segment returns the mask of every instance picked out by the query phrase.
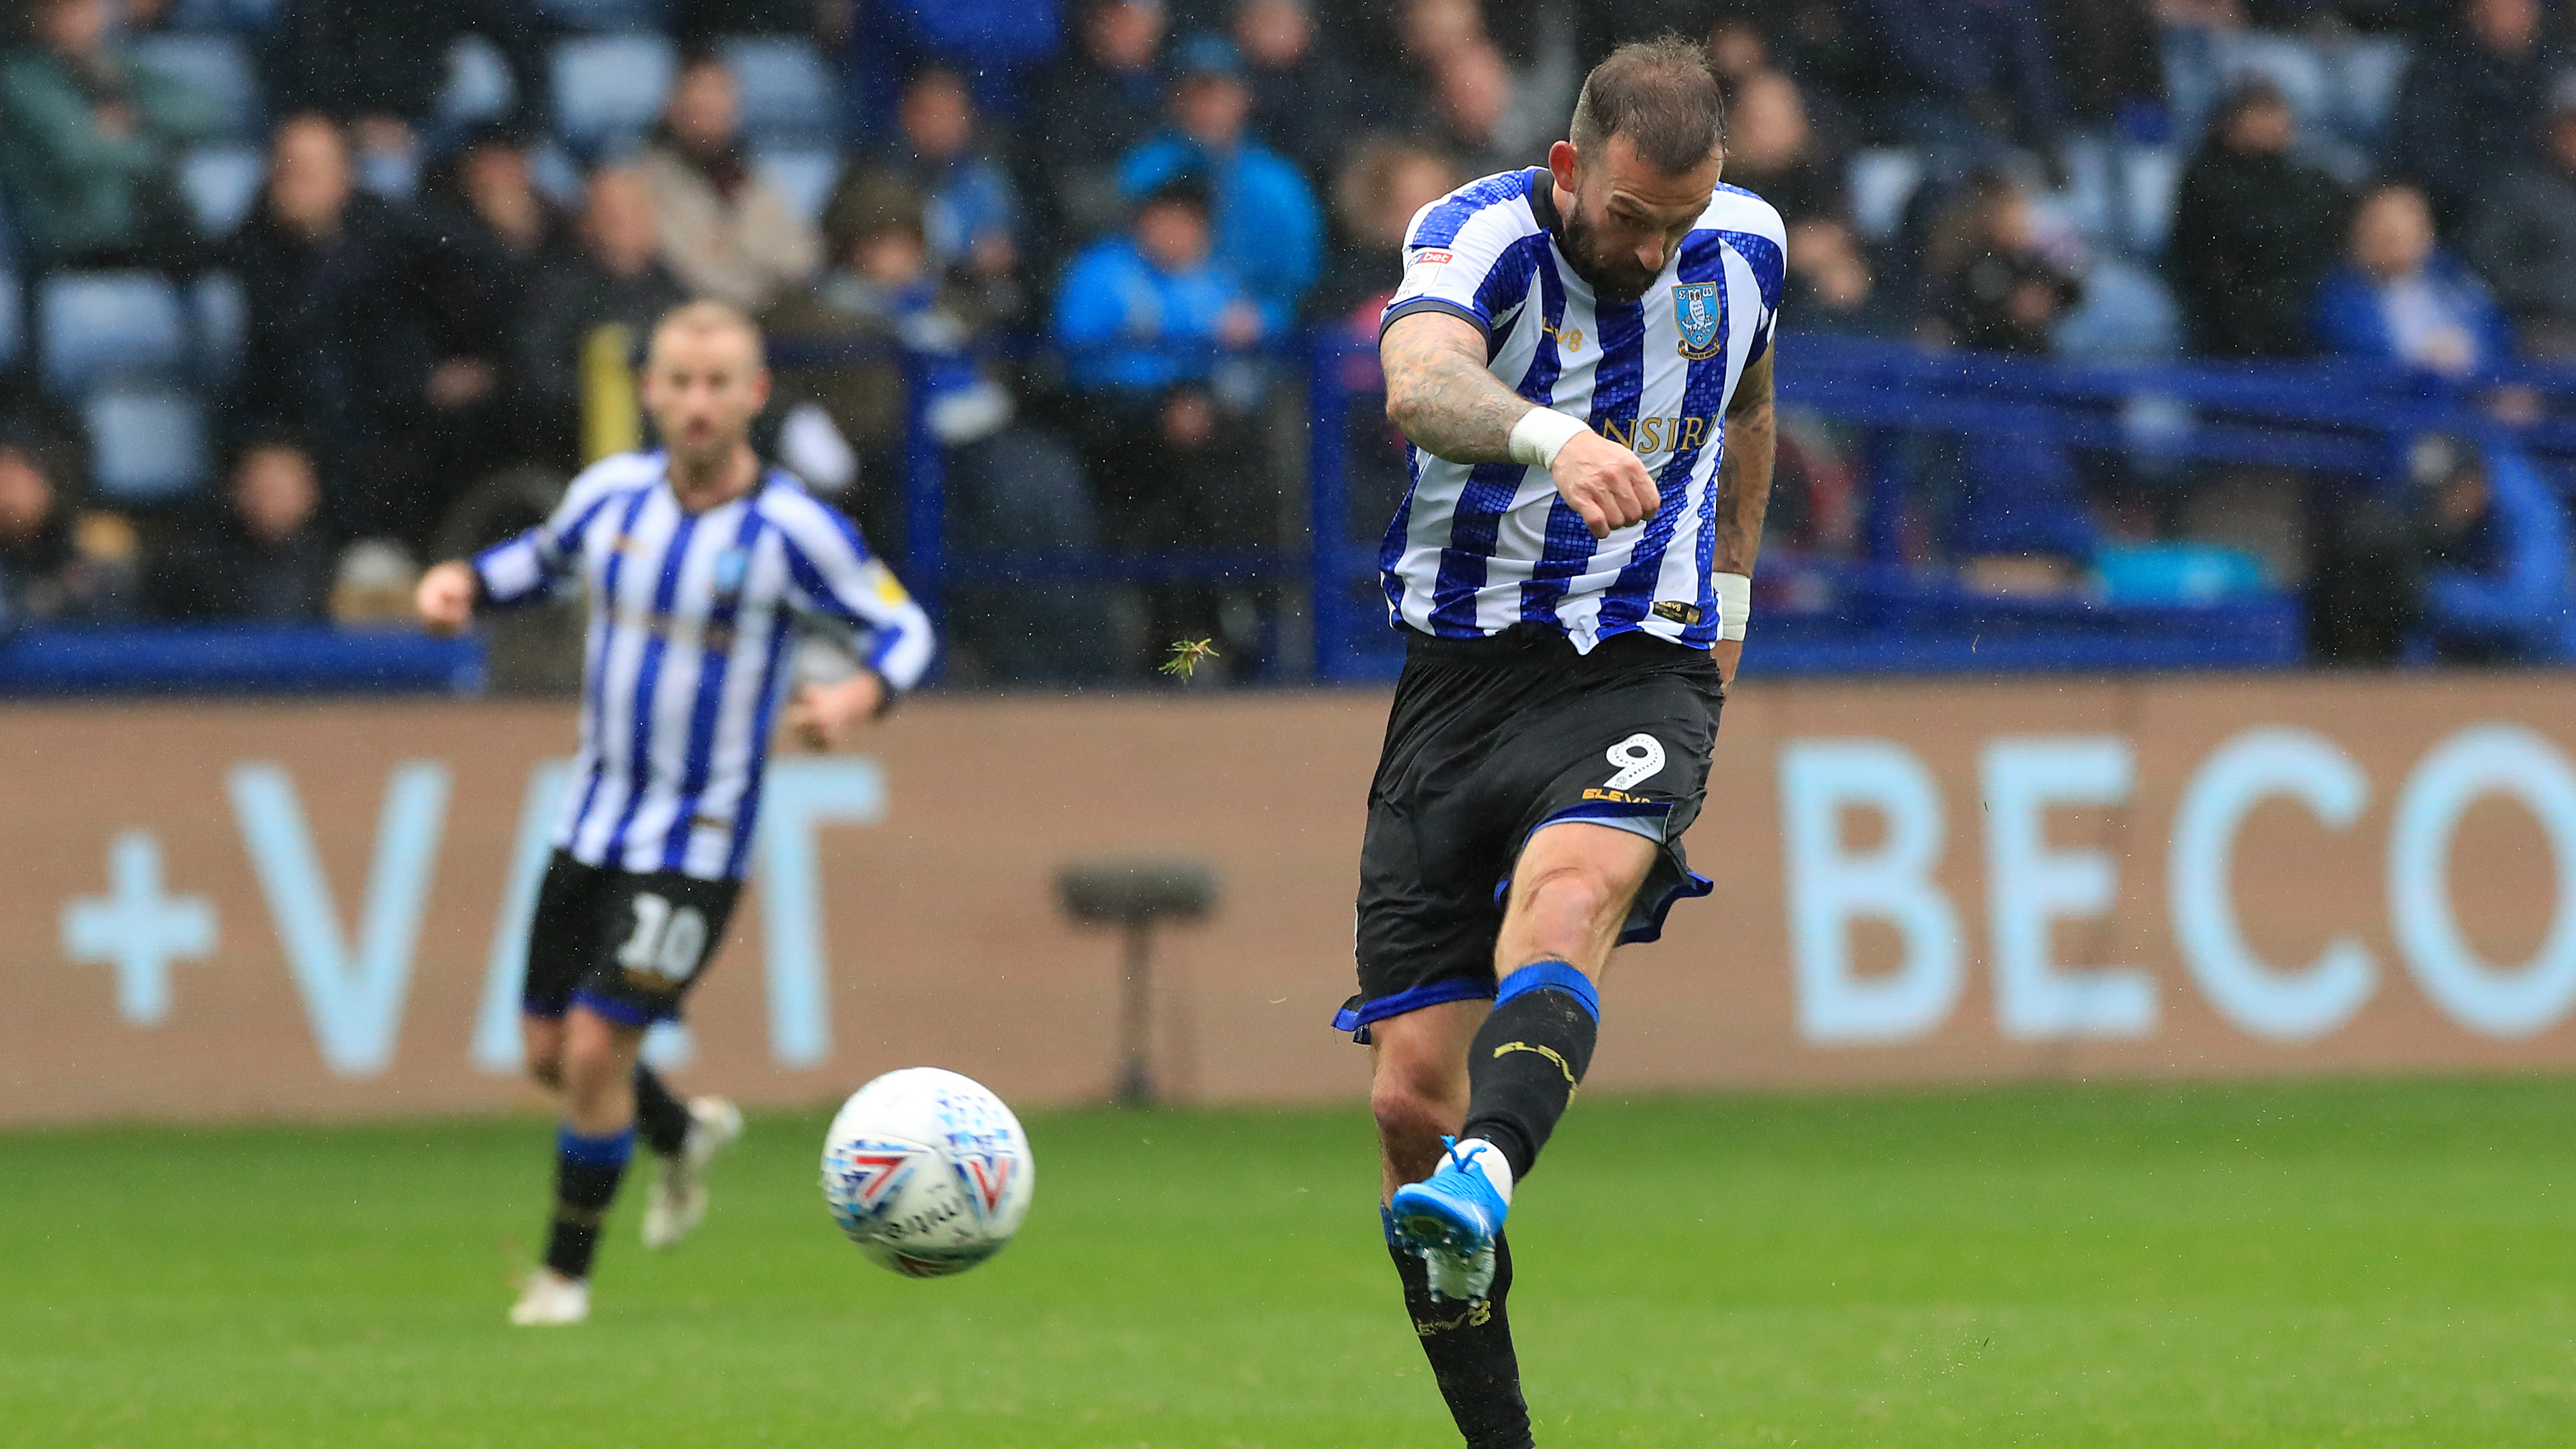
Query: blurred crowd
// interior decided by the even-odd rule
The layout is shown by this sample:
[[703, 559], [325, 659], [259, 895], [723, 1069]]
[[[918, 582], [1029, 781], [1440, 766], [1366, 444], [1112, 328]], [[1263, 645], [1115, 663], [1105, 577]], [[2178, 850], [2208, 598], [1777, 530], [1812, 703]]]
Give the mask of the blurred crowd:
[[[15, 364], [0, 427], [0, 605], [18, 621], [361, 618], [410, 568], [515, 524], [596, 445], [597, 389], [657, 313], [690, 296], [720, 297], [762, 317], [788, 362], [765, 442], [900, 560], [906, 552], [905, 443], [919, 425], [944, 448], [951, 549], [1226, 550], [1292, 538], [1300, 424], [1281, 342], [1307, 328], [1372, 330], [1409, 217], [1466, 178], [1544, 161], [1587, 63], [1616, 42], [1673, 29], [1706, 38], [1730, 93], [1729, 180], [1770, 198], [1789, 224], [1793, 332], [2089, 359], [2353, 357], [2468, 377], [2576, 348], [2576, 29], [2545, 0], [1005, 0], [917, 7], [874, 0], [21, 0], [0, 74], [0, 195], [18, 293]], [[961, 605], [964, 671], [1042, 680], [1108, 657], [1141, 676], [1171, 638], [1219, 638], [1226, 670], [1254, 672], [1283, 646], [1273, 584], [1249, 581], [1108, 591], [1050, 581]], [[2107, 536], [2188, 533], [2189, 498], [2123, 512], [2095, 461], [1972, 442], [1917, 469], [1953, 479], [1931, 550], [2086, 562]], [[79, 281], [142, 275], [173, 296], [177, 354], [143, 400], [182, 397], [181, 427], [133, 401], [129, 378], [55, 365]], [[1808, 553], [1849, 547], [1849, 441], [1811, 425], [1787, 438], [1782, 532]], [[1394, 452], [1374, 421], [1354, 425], [1359, 511], [1392, 502]], [[163, 436], [179, 459], [158, 469], [129, 455]], [[2471, 523], [2510, 534], [2489, 502]]]

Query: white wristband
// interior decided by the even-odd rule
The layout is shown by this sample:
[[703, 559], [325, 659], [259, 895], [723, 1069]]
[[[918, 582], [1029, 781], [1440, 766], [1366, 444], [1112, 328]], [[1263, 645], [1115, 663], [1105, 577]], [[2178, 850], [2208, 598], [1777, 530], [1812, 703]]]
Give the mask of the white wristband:
[[1718, 605], [1721, 640], [1739, 642], [1744, 639], [1749, 618], [1751, 580], [1749, 575], [1720, 572], [1712, 575], [1713, 590]]
[[1509, 437], [1509, 455], [1512, 461], [1526, 465], [1551, 467], [1556, 456], [1573, 437], [1590, 430], [1584, 422], [1564, 413], [1545, 407], [1535, 407], [1515, 424]]

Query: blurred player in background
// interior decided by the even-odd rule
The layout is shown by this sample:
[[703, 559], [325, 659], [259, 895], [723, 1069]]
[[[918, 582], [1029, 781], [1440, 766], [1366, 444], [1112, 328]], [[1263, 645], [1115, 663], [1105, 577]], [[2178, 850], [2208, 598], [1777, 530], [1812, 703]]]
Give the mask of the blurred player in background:
[[601, 1226], [640, 1131], [663, 1166], [642, 1224], [648, 1247], [675, 1244], [704, 1214], [706, 1160], [741, 1131], [740, 1113], [717, 1098], [683, 1103], [637, 1058], [646, 1028], [678, 1017], [682, 1000], [719, 944], [750, 857], [767, 750], [800, 631], [833, 634], [864, 666], [837, 683], [798, 686], [784, 722], [809, 747], [830, 748], [852, 724], [878, 716], [925, 672], [935, 648], [928, 619], [847, 520], [760, 459], [747, 439], [771, 387], [757, 328], [729, 306], [697, 302], [668, 313], [654, 330], [640, 389], [665, 450], [609, 457], [581, 474], [549, 521], [470, 560], [438, 564], [419, 583], [418, 612], [433, 631], [463, 630], [478, 605], [510, 606], [577, 575], [592, 599], [580, 753], [530, 933], [523, 1020], [532, 1077], [563, 1094], [550, 1244], [510, 1316], [519, 1325], [571, 1324], [587, 1318], [589, 1272]]
[[[1679, 839], [1701, 807], [1723, 693], [1740, 651], [1773, 465], [1771, 339], [1784, 276], [1784, 227], [1775, 209], [1749, 192], [1719, 185], [1723, 130], [1719, 86], [1698, 46], [1669, 39], [1621, 47], [1591, 73], [1548, 166], [1481, 179], [1422, 209], [1407, 236], [1404, 277], [1379, 326], [1390, 417], [1410, 439], [1412, 485], [1380, 555], [1390, 612], [1410, 639], [1367, 818], [1357, 936], [1359, 986], [1336, 1025], [1374, 1046], [1373, 1102], [1382, 1144], [1385, 1232], [1416, 1328], [1460, 1431], [1476, 1449], [1518, 1449], [1533, 1442], [1504, 1307], [1512, 1269], [1502, 1230], [1510, 1199], [1577, 1090], [1596, 1045], [1600, 980], [1614, 944], [1654, 939], [1671, 904], [1713, 888], [1687, 868]], [[1640, 1203], [1622, 1231], [1657, 1220], [1658, 1208]]]

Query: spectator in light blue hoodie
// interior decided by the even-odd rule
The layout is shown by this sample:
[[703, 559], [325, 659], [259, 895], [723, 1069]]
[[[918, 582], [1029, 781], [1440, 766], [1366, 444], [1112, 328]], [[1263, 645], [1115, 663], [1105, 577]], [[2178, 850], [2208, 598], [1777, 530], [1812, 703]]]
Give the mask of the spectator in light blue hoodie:
[[1213, 197], [1214, 258], [1250, 286], [1272, 330], [1286, 328], [1321, 269], [1322, 212], [1309, 184], [1293, 163], [1247, 134], [1253, 100], [1241, 57], [1230, 40], [1201, 34], [1179, 47], [1173, 102], [1174, 127], [1137, 148], [1120, 165], [1120, 192], [1131, 201], [1143, 198], [1172, 177], [1191, 170], [1207, 175]]

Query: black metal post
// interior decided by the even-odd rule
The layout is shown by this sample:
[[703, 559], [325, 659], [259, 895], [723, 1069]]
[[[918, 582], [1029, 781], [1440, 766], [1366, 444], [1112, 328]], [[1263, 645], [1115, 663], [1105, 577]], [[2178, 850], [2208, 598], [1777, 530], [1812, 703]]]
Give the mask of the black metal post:
[[1124, 974], [1122, 994], [1122, 1068], [1116, 1095], [1119, 1104], [1133, 1106], [1148, 1105], [1155, 1099], [1150, 1066], [1151, 1043], [1151, 926], [1143, 919], [1127, 922], [1124, 931]]

